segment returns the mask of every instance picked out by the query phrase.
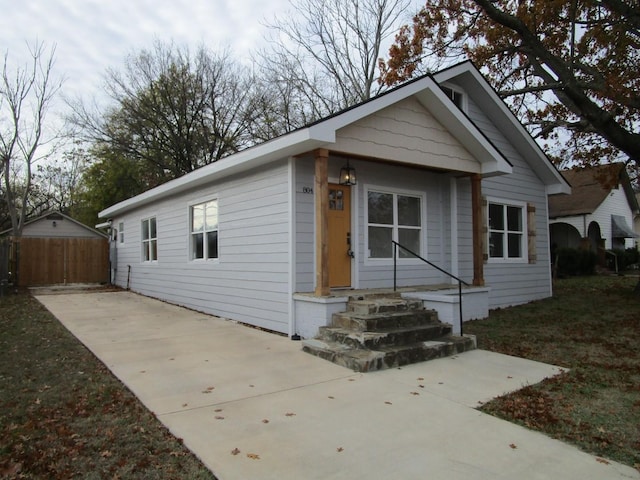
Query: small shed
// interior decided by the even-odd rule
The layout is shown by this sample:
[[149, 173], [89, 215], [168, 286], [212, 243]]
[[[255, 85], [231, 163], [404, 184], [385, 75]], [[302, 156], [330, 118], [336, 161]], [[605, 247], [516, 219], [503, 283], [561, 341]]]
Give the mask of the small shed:
[[58, 211], [54, 211], [28, 221], [24, 225], [21, 237], [10, 237], [11, 230], [3, 231], [0, 235], [5, 237], [8, 244], [8, 279], [19, 286], [29, 286], [80, 283], [103, 283], [109, 281], [109, 265], [108, 236]]

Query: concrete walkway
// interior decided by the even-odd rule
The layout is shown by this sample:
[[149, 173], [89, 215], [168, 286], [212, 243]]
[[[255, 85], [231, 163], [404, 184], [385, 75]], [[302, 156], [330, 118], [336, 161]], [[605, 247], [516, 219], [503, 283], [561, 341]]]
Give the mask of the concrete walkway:
[[612, 462], [608, 463], [548, 437], [479, 412], [473, 408], [498, 395], [560, 372], [557, 367], [479, 350], [453, 357], [382, 372], [357, 374], [302, 352], [298, 342], [127, 292], [40, 295], [36, 297], [140, 398], [143, 403], [221, 479], [467, 479], [640, 479], [640, 474], [634, 469]]

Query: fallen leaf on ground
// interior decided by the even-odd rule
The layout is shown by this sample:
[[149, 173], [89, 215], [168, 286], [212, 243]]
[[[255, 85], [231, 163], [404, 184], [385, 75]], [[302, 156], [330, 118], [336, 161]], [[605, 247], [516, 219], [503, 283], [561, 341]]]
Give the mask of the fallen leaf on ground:
[[231, 452], [232, 455], [238, 455], [240, 452], [241, 451], [237, 448], [234, 448]]
[[103, 450], [100, 455], [104, 458], [107, 458], [112, 456], [112, 452], [111, 452], [108, 450]]
[[596, 461], [603, 464], [608, 465], [611, 463], [605, 459], [598, 457], [596, 457]]
[[511, 376], [507, 376], [507, 379], [511, 379], [514, 377]]
[[223, 420], [225, 417], [217, 415], [214, 418], [218, 420]]
[[332, 396], [328, 396], [329, 399], [334, 399], [334, 397]]
[[262, 422], [263, 423], [267, 424], [268, 422], [269, 424], [269, 420], [267, 419], [263, 419]]
[[416, 396], [421, 394], [417, 393], [419, 392], [410, 392], [412, 396], [413, 395]]
[[344, 450], [343, 447], [338, 447], [337, 450], [337, 452], [342, 452]]
[[392, 405], [392, 402], [388, 401], [383, 402], [388, 405]]
[[516, 445], [512, 443], [513, 444], [508, 445], [511, 447], [509, 448], [516, 449], [517, 449], [517, 446]]
[[187, 407], [188, 405], [189, 404], [186, 403], [182, 404], [182, 407]]
[[297, 415], [294, 413], [289, 412], [285, 414], [285, 416], [290, 417]]
[[256, 460], [261, 458], [260, 457], [258, 454], [256, 454], [252, 453], [248, 453], [247, 456], [248, 458]]
[[21, 472], [22, 468], [22, 464], [20, 463], [12, 463], [2, 469], [0, 469], [0, 475], [1, 475], [6, 478], [12, 477], [17, 474]]
[[422, 377], [418, 377], [417, 379], [418, 381], [422, 381], [425, 379]]
[[219, 408], [217, 409], [215, 409], [214, 412], [221, 412], [224, 410]]

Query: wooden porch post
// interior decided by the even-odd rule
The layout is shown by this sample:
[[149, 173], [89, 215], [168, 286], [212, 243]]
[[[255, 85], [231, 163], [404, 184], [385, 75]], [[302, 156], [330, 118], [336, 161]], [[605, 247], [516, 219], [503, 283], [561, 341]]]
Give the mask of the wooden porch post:
[[328, 214], [329, 210], [328, 179], [328, 150], [319, 148], [316, 152], [315, 165], [315, 180], [314, 184], [315, 202], [315, 207], [316, 253], [316, 279], [315, 296], [328, 296], [330, 292], [329, 282], [328, 259]]
[[481, 178], [481, 174], [473, 174], [471, 178], [472, 206], [472, 221], [473, 243], [473, 286], [484, 286], [485, 282], [483, 273], [484, 257], [483, 220]]

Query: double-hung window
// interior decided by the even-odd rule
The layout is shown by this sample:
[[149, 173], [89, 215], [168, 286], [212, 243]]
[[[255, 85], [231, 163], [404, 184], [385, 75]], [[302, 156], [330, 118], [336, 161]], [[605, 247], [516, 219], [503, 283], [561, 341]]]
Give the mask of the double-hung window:
[[526, 239], [525, 204], [518, 204], [502, 203], [490, 200], [488, 203], [488, 243], [489, 247], [488, 251], [489, 261], [526, 261]]
[[194, 205], [190, 207], [191, 226], [190, 230], [191, 244], [191, 260], [206, 259], [218, 259], [218, 200], [211, 200], [207, 202]]
[[147, 219], [142, 220], [141, 230], [142, 232], [141, 239], [142, 237], [142, 258], [144, 262], [158, 261], [157, 244], [157, 237], [156, 218], [152, 217]]
[[119, 243], [123, 244], [124, 242], [124, 222], [119, 222], [118, 231], [119, 239]]
[[[371, 189], [367, 191], [367, 239], [368, 259], [393, 259], [393, 245], [391, 241], [394, 240], [417, 254], [422, 256], [422, 231], [423, 197], [419, 195], [414, 195], [407, 193], [388, 192]], [[398, 249], [398, 258], [413, 258], [413, 256], [402, 249]]]

